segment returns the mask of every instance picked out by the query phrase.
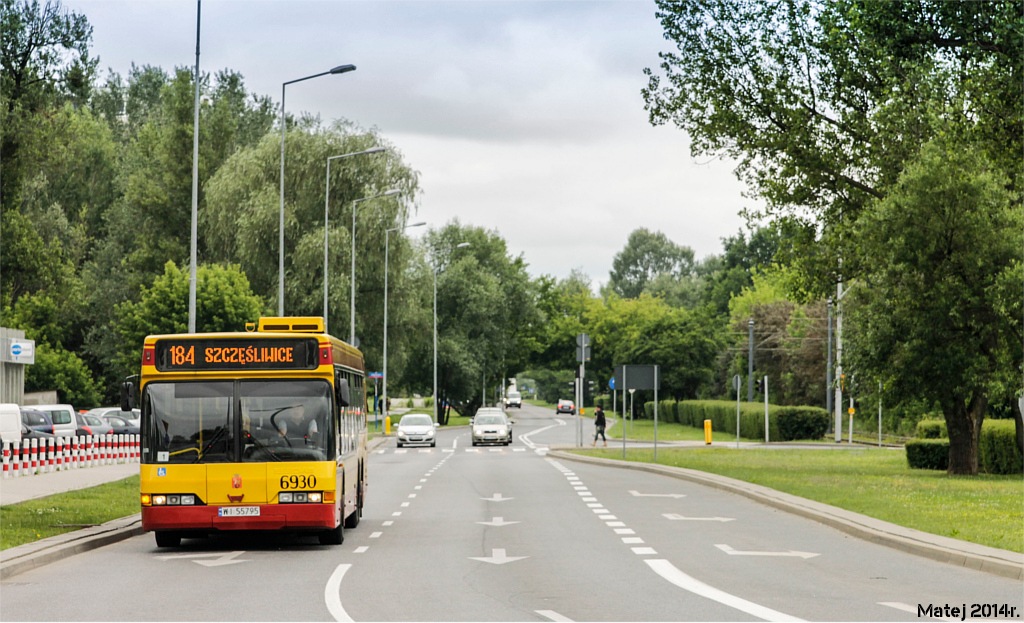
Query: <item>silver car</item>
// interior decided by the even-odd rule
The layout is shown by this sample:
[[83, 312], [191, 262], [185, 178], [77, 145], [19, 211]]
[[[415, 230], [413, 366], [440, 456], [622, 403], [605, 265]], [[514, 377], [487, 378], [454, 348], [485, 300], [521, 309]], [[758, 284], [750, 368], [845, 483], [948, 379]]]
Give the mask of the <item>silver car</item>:
[[409, 444], [429, 444], [430, 447], [436, 447], [435, 429], [433, 421], [430, 416], [421, 414], [408, 414], [403, 416], [398, 425], [397, 432], [397, 446], [402, 447]]
[[480, 444], [489, 443], [508, 445], [512, 443], [512, 423], [500, 409], [490, 408], [482, 408], [477, 411], [472, 423], [472, 446]]

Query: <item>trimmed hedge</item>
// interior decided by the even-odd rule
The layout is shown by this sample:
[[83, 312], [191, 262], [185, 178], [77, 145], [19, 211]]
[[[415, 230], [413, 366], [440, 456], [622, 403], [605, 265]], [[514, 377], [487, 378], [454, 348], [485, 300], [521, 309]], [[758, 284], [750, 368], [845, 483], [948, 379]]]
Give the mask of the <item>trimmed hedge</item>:
[[[775, 411], [774, 416], [777, 420], [781, 441], [802, 440], [816, 440], [823, 438], [828, 428], [830, 420], [829, 414], [825, 409], [814, 407], [781, 407]], [[770, 418], [774, 415], [770, 411]]]
[[[736, 433], [736, 403], [731, 401], [703, 400], [677, 402], [677, 422], [702, 429], [704, 420], [712, 420], [712, 430]], [[764, 403], [744, 403], [740, 404], [740, 436], [750, 439], [764, 439]], [[783, 407], [769, 404], [769, 431], [771, 440], [780, 440], [781, 436], [778, 428], [777, 411]]]
[[918, 422], [916, 428], [916, 437], [922, 439], [931, 439], [948, 438], [947, 428], [944, 420], [932, 419], [926, 419]]
[[995, 474], [1005, 474], [1022, 473], [1024, 469], [1024, 459], [1016, 442], [1015, 425], [1014, 420], [990, 420], [986, 419], [983, 423], [979, 445], [979, 469], [985, 472]]
[[949, 457], [949, 439], [912, 439], [905, 444], [906, 454], [909, 467], [915, 469], [947, 470]]

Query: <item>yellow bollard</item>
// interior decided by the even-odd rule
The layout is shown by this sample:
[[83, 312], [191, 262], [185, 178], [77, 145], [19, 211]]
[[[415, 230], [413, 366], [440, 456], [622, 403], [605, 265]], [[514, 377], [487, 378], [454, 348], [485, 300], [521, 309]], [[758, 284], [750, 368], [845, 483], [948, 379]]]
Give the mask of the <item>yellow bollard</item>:
[[384, 422], [384, 433], [386, 436], [390, 435], [390, 434], [391, 423], [390, 416], [386, 416]]
[[704, 426], [705, 444], [710, 445], [712, 441], [712, 424], [711, 420], [707, 419], [704, 422]]
[[585, 408], [582, 408], [581, 406], [580, 413], [581, 415], [585, 415]]

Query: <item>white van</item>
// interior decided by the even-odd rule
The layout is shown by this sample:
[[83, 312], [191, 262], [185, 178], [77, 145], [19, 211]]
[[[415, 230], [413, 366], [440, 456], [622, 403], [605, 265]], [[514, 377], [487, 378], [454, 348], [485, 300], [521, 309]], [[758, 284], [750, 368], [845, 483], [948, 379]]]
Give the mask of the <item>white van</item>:
[[78, 429], [74, 408], [68, 404], [51, 404], [49, 405], [32, 405], [30, 408], [34, 410], [41, 411], [49, 415], [53, 423], [54, 435], [58, 437], [75, 437]]
[[20, 409], [17, 404], [0, 404], [0, 439], [4, 442], [13, 442], [20, 443], [22, 440], [22, 425]]

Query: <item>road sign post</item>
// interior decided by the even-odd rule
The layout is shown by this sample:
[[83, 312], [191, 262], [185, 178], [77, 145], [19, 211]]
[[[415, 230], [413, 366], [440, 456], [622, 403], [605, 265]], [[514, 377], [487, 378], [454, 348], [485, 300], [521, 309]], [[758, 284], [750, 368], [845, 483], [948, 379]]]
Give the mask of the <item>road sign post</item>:
[[734, 385], [737, 397], [737, 408], [736, 431], [736, 448], [739, 449], [740, 431], [740, 400], [741, 378], [739, 375], [734, 375]]
[[576, 336], [577, 350], [577, 361], [580, 363], [577, 387], [577, 395], [579, 399], [577, 403], [577, 411], [576, 415], [578, 434], [578, 447], [583, 445], [582, 419], [584, 404], [585, 362], [590, 359], [590, 336], [586, 333], [581, 333]]
[[763, 381], [765, 420], [764, 418], [765, 432], [765, 444], [769, 443], [769, 400], [768, 381], [768, 377], [766, 374]]

